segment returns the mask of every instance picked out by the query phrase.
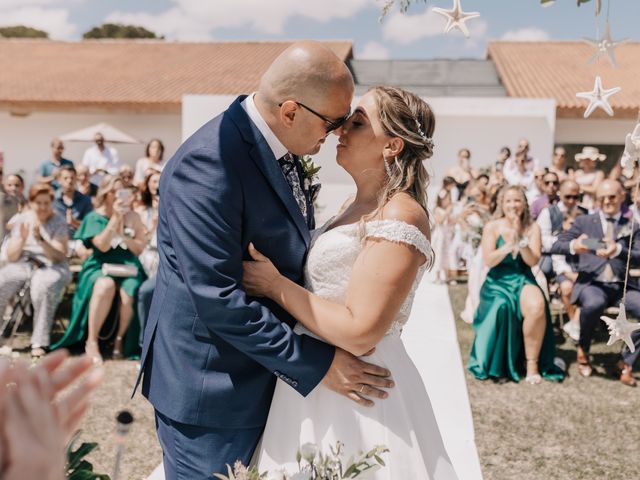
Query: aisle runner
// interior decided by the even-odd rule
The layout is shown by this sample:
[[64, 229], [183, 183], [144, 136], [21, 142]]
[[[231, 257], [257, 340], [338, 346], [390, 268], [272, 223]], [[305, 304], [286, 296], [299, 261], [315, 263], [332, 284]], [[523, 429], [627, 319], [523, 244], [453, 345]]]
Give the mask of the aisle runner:
[[[433, 284], [426, 276], [417, 290], [410, 320], [402, 333], [402, 337], [408, 352], [420, 372], [430, 398], [446, 447], [460, 480], [481, 480], [482, 476], [474, 439], [474, 432], [470, 407], [453, 315], [446, 286]], [[147, 480], [164, 480], [164, 475], [160, 464]]]
[[430, 398], [446, 448], [460, 480], [482, 480], [481, 470], [474, 439], [474, 431], [463, 366], [447, 286], [431, 283], [426, 274], [416, 293], [411, 316], [403, 331], [402, 338], [408, 352], [420, 372]]

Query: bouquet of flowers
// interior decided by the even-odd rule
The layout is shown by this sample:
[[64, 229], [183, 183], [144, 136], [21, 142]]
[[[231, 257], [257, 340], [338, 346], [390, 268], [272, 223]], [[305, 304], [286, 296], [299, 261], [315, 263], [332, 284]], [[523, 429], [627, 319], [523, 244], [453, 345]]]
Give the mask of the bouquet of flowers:
[[330, 447], [330, 454], [323, 454], [315, 444], [307, 443], [302, 445], [295, 458], [298, 464], [298, 472], [292, 474], [283, 470], [272, 472], [260, 472], [254, 467], [246, 467], [239, 461], [234, 464], [233, 468], [227, 464], [228, 471], [227, 475], [219, 474], [214, 474], [214, 477], [220, 480], [339, 480], [356, 478], [362, 474], [371, 473], [385, 466], [381, 455], [389, 451], [385, 446], [378, 446], [365, 453], [361, 452], [357, 458], [352, 457], [343, 463], [343, 445], [340, 441], [334, 447]]

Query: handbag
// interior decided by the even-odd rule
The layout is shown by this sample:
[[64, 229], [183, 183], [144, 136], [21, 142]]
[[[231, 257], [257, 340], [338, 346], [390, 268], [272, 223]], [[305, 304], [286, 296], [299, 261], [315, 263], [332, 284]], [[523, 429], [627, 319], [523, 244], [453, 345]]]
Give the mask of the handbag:
[[102, 274], [106, 276], [126, 278], [131, 277], [136, 277], [138, 274], [138, 269], [135, 265], [118, 264], [110, 263], [106, 263], [102, 265]]

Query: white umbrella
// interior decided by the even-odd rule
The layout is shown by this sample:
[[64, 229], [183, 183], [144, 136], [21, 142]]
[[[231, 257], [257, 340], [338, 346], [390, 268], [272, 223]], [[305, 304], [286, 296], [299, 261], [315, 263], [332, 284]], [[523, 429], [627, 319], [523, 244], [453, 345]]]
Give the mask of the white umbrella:
[[100, 133], [103, 135], [105, 142], [114, 143], [139, 144], [143, 142], [127, 134], [115, 127], [107, 123], [100, 123], [59, 136], [62, 141], [93, 142], [96, 134]]

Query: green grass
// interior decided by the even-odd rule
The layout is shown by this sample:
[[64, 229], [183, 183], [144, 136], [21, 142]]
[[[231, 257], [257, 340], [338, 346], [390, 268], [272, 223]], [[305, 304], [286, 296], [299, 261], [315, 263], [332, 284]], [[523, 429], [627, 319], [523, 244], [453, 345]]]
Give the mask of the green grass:
[[[619, 343], [607, 348], [602, 339], [607, 336], [603, 331], [598, 342], [593, 345], [592, 352], [596, 374], [588, 380], [579, 376], [575, 363], [575, 348], [572, 343], [558, 338], [557, 355], [563, 358], [569, 366], [567, 379], [561, 384], [546, 382], [534, 386], [521, 383], [496, 384], [490, 381], [479, 381], [466, 372], [466, 376], [475, 428], [476, 442], [485, 480], [592, 479], [640, 479], [640, 474], [635, 463], [640, 445], [638, 423], [639, 390], [622, 385], [610, 372], [617, 359], [621, 347]], [[449, 289], [463, 361], [467, 362], [473, 337], [473, 328], [458, 318], [466, 296], [466, 285], [456, 285]]]

